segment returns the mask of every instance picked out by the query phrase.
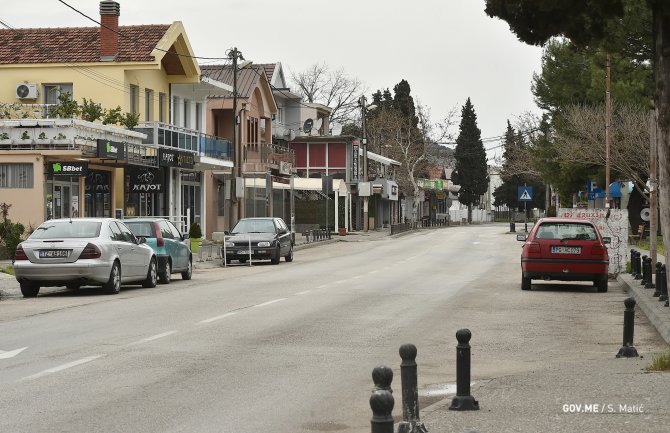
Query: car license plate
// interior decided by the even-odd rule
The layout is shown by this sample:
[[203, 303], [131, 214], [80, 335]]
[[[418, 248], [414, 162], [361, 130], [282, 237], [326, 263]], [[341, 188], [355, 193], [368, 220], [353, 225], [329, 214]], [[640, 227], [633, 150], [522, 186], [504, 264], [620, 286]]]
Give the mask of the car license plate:
[[552, 246], [551, 249], [551, 253], [558, 254], [580, 254], [581, 252], [581, 247], [556, 246]]
[[238, 250], [238, 255], [249, 255], [249, 251], [247, 250], [240, 250], [239, 252]]
[[39, 250], [39, 258], [65, 258], [69, 256], [70, 250]]

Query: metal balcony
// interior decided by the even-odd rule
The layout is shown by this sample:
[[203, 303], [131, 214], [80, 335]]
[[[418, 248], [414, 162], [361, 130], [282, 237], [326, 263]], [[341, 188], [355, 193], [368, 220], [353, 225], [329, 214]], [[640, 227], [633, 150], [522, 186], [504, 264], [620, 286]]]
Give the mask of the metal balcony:
[[218, 137], [213, 136], [191, 129], [177, 126], [160, 122], [151, 121], [147, 122], [140, 122], [133, 130], [146, 134], [145, 144], [150, 144], [156, 146], [162, 146], [175, 148], [193, 152], [200, 155], [225, 160], [232, 160], [234, 156], [234, 151], [231, 144], [228, 140]]

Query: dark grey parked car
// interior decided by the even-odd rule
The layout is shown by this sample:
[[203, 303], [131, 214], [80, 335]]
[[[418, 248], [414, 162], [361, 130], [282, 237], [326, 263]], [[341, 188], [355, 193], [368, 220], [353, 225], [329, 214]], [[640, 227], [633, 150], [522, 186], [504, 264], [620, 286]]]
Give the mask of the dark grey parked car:
[[244, 218], [240, 220], [226, 237], [222, 255], [228, 264], [234, 259], [242, 263], [250, 259], [268, 259], [274, 264], [278, 264], [282, 256], [288, 262], [293, 261], [293, 245], [291, 233], [286, 224], [281, 218], [271, 217], [262, 217], [258, 218]]

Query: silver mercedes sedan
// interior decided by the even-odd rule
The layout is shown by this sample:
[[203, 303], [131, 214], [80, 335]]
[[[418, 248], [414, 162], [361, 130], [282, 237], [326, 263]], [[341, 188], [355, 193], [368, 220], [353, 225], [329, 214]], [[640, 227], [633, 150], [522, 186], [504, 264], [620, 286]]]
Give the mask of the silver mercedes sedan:
[[123, 222], [112, 218], [73, 218], [49, 220], [41, 224], [28, 238], [17, 246], [13, 267], [24, 297], [35, 297], [43, 286], [65, 286], [71, 289], [76, 289], [83, 285], [100, 285], [111, 294], [119, 293], [121, 284], [134, 283], [141, 283], [143, 287], [155, 287], [157, 282], [157, 260], [153, 251], [142, 237], [136, 238]]

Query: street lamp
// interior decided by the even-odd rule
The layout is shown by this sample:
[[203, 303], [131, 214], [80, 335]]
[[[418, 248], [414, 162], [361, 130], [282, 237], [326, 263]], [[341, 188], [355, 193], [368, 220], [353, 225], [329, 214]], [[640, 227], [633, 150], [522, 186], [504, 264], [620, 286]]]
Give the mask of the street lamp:
[[[368, 110], [375, 109], [377, 106], [373, 104], [367, 105], [366, 102], [366, 98], [363, 94], [358, 101], [361, 108], [362, 128], [362, 139], [363, 161], [363, 174], [365, 183], [369, 182], [368, 175], [368, 168], [367, 145], [366, 119]], [[368, 195], [363, 197], [364, 201], [363, 206], [364, 230], [366, 233], [369, 229], [368, 206]]]

